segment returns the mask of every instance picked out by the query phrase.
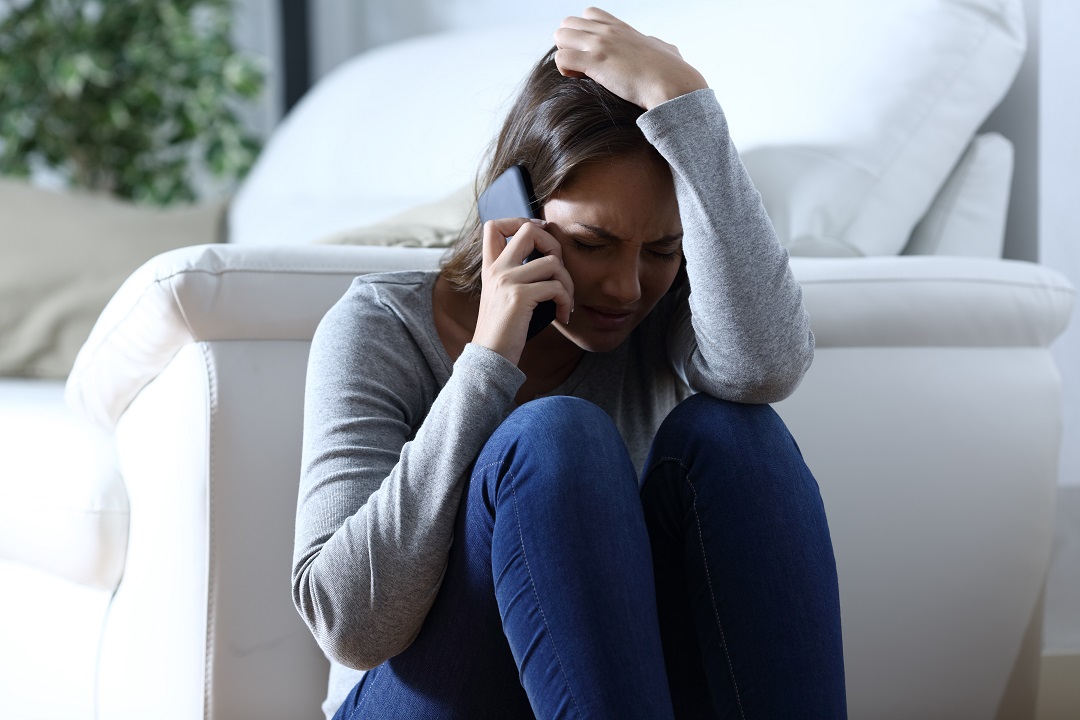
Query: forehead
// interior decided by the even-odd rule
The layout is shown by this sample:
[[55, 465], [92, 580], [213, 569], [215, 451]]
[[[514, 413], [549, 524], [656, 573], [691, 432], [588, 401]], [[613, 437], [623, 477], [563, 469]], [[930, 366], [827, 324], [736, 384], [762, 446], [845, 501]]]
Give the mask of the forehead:
[[658, 157], [633, 155], [615, 157], [590, 163], [578, 169], [569, 182], [555, 192], [545, 205], [545, 218], [568, 230], [572, 223], [582, 223], [600, 227], [619, 237], [647, 242], [658, 237], [678, 233], [681, 228], [674, 186], [668, 164]]

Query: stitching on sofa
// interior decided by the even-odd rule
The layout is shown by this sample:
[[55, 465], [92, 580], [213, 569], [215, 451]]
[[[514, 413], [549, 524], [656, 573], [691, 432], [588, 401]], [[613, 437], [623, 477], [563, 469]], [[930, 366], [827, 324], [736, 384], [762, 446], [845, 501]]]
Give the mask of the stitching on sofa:
[[214, 612], [216, 587], [215, 578], [216, 556], [214, 523], [215, 491], [216, 485], [214, 481], [216, 444], [214, 440], [214, 419], [218, 402], [216, 377], [207, 342], [200, 342], [200, 350], [204, 359], [208, 388], [207, 421], [208, 468], [207, 509], [207, 583], [206, 636], [204, 654], [204, 706], [203, 717], [207, 720], [212, 720], [211, 708], [212, 678], [212, 652], [215, 631]]
[[745, 720], [745, 715], [728, 647], [720, 618], [713, 584], [707, 563], [701, 527], [701, 523], [697, 507], [697, 492], [689, 478], [689, 470], [681, 459], [673, 457], [661, 457], [659, 462], [670, 461], [675, 463], [682, 469], [684, 481], [691, 490], [693, 497], [692, 509], [694, 514], [698, 537], [709, 595], [725, 655], [739, 711], [739, 716]]
[[799, 286], [816, 285], [830, 285], [864, 283], [873, 285], [886, 283], [961, 284], [994, 285], [1059, 292], [1073, 295], [1077, 292], [1075, 288], [1003, 279], [939, 277], [879, 278], [859, 277], [861, 278], [834, 278], [798, 280]]
[[[100, 350], [117, 330], [120, 326], [124, 325], [137, 307], [141, 306], [145, 297], [180, 276], [187, 274], [223, 275], [237, 273], [251, 273], [273, 271], [277, 273], [289, 273], [320, 275], [337, 275], [349, 277], [357, 277], [365, 274], [392, 271], [400, 267], [392, 267], [366, 268], [362, 271], [347, 270], [337, 267], [291, 268], [287, 266], [248, 266], [244, 268], [230, 268], [215, 270], [200, 268], [185, 268], [160, 276], [155, 276], [130, 305], [126, 313], [114, 323], [103, 335], [90, 354], [92, 358], [97, 356]], [[175, 290], [175, 286], [171, 286], [168, 291], [179, 307], [179, 303]], [[193, 333], [185, 316], [184, 321], [189, 333]]]
[[92, 698], [92, 716], [94, 720], [100, 720], [100, 690], [102, 655], [104, 650], [105, 632], [104, 628], [107, 623], [111, 614], [116, 596], [123, 578], [123, 568], [120, 578], [110, 593], [105, 610], [103, 623], [98, 632], [94, 660]]

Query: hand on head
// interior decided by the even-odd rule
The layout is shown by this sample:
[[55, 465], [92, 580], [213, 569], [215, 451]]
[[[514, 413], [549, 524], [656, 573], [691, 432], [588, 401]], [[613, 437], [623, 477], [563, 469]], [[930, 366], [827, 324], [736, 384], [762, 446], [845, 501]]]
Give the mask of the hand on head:
[[587, 76], [620, 97], [647, 110], [671, 99], [708, 86], [703, 76], [683, 59], [676, 47], [652, 36], [646, 36], [607, 12], [590, 6], [580, 16], [566, 17], [555, 33], [556, 52], [554, 61], [563, 75], [573, 77]]

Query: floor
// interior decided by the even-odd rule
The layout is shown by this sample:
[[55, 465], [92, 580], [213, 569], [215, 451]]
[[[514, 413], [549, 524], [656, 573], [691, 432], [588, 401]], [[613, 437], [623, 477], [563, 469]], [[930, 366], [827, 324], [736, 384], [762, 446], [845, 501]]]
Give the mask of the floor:
[[1080, 720], [1080, 655], [1044, 655], [1041, 669], [1038, 708], [1036, 720]]
[[1038, 720], [1080, 720], [1080, 484], [1060, 487], [1056, 512], [1054, 546], [1047, 589], [1043, 645], [1044, 650], [1040, 681]]

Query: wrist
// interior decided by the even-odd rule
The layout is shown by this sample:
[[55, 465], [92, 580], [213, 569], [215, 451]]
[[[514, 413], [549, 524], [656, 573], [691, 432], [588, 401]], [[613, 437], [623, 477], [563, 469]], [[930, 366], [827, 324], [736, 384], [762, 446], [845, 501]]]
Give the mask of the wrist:
[[708, 84], [700, 74], [669, 80], [657, 86], [654, 90], [646, 99], [644, 106], [646, 112], [661, 104], [696, 91], [709, 88]]

